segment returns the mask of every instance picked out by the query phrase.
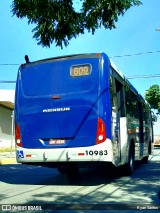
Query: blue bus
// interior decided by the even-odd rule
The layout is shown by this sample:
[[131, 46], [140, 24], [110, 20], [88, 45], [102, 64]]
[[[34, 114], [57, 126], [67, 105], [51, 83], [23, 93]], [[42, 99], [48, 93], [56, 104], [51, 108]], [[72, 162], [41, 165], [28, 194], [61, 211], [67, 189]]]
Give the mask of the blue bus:
[[153, 144], [153, 139], [152, 116], [150, 107], [139, 93], [110, 60], [105, 53], [100, 53], [96, 54], [79, 54], [46, 59], [33, 62], [26, 63], [20, 66], [17, 77], [15, 101], [15, 126], [16, 154], [17, 162], [27, 164], [41, 164], [57, 168], [61, 172], [70, 173], [80, 167], [101, 164], [111, 164], [116, 167], [124, 165], [126, 173], [132, 174], [134, 169], [134, 161], [141, 160], [147, 164], [149, 154], [152, 154]]

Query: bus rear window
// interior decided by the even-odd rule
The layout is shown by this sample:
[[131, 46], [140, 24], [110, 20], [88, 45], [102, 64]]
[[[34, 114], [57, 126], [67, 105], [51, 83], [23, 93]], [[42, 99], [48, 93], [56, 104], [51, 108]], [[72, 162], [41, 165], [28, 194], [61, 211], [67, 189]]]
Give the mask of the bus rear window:
[[75, 65], [70, 64], [70, 63], [63, 62], [59, 62], [45, 63], [33, 65], [32, 64], [23, 68], [21, 71], [21, 84], [23, 92], [25, 96], [43, 96], [57, 94], [61, 94], [76, 93], [81, 92], [88, 91], [94, 86], [95, 86], [96, 79], [98, 79], [98, 70], [94, 68], [94, 72], [92, 72], [93, 67], [89, 64]]

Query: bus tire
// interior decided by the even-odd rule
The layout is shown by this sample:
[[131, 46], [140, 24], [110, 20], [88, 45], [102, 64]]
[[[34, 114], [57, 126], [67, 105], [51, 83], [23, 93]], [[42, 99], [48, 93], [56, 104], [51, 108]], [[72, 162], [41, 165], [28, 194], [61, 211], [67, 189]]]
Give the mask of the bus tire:
[[134, 168], [134, 162], [135, 158], [134, 153], [134, 147], [132, 144], [129, 151], [129, 157], [127, 165], [126, 163], [124, 170], [125, 168], [125, 175], [129, 176], [133, 174]]
[[143, 157], [144, 158], [140, 161], [144, 164], [147, 164], [148, 162], [148, 160], [149, 156], [147, 156]]

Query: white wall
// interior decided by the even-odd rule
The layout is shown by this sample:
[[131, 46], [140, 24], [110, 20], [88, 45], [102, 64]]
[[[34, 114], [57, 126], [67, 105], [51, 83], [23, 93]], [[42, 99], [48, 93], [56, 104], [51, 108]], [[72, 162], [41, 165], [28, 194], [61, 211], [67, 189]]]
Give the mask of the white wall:
[[14, 90], [0, 90], [0, 148], [3, 147], [14, 147], [15, 145], [15, 141], [14, 136], [11, 135], [14, 134], [13, 127], [13, 120], [12, 116], [14, 100], [15, 92]]
[[13, 130], [12, 112], [14, 112], [10, 109], [8, 109], [2, 106], [0, 106], [0, 148], [3, 147], [9, 147], [13, 146], [14, 148], [14, 136], [12, 136], [12, 135], [14, 131]]

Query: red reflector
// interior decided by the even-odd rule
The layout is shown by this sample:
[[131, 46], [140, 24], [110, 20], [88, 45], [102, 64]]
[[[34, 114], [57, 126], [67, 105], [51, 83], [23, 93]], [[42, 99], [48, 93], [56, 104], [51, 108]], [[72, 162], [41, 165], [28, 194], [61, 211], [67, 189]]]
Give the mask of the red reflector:
[[52, 100], [56, 100], [61, 98], [61, 96], [57, 96], [59, 95], [55, 96], [52, 96], [51, 98]]
[[78, 156], [84, 156], [84, 153], [78, 153]]
[[31, 154], [27, 154], [26, 157], [31, 157]]
[[97, 130], [96, 143], [97, 144], [104, 142], [106, 139], [106, 128], [105, 124], [101, 118], [98, 118]]

